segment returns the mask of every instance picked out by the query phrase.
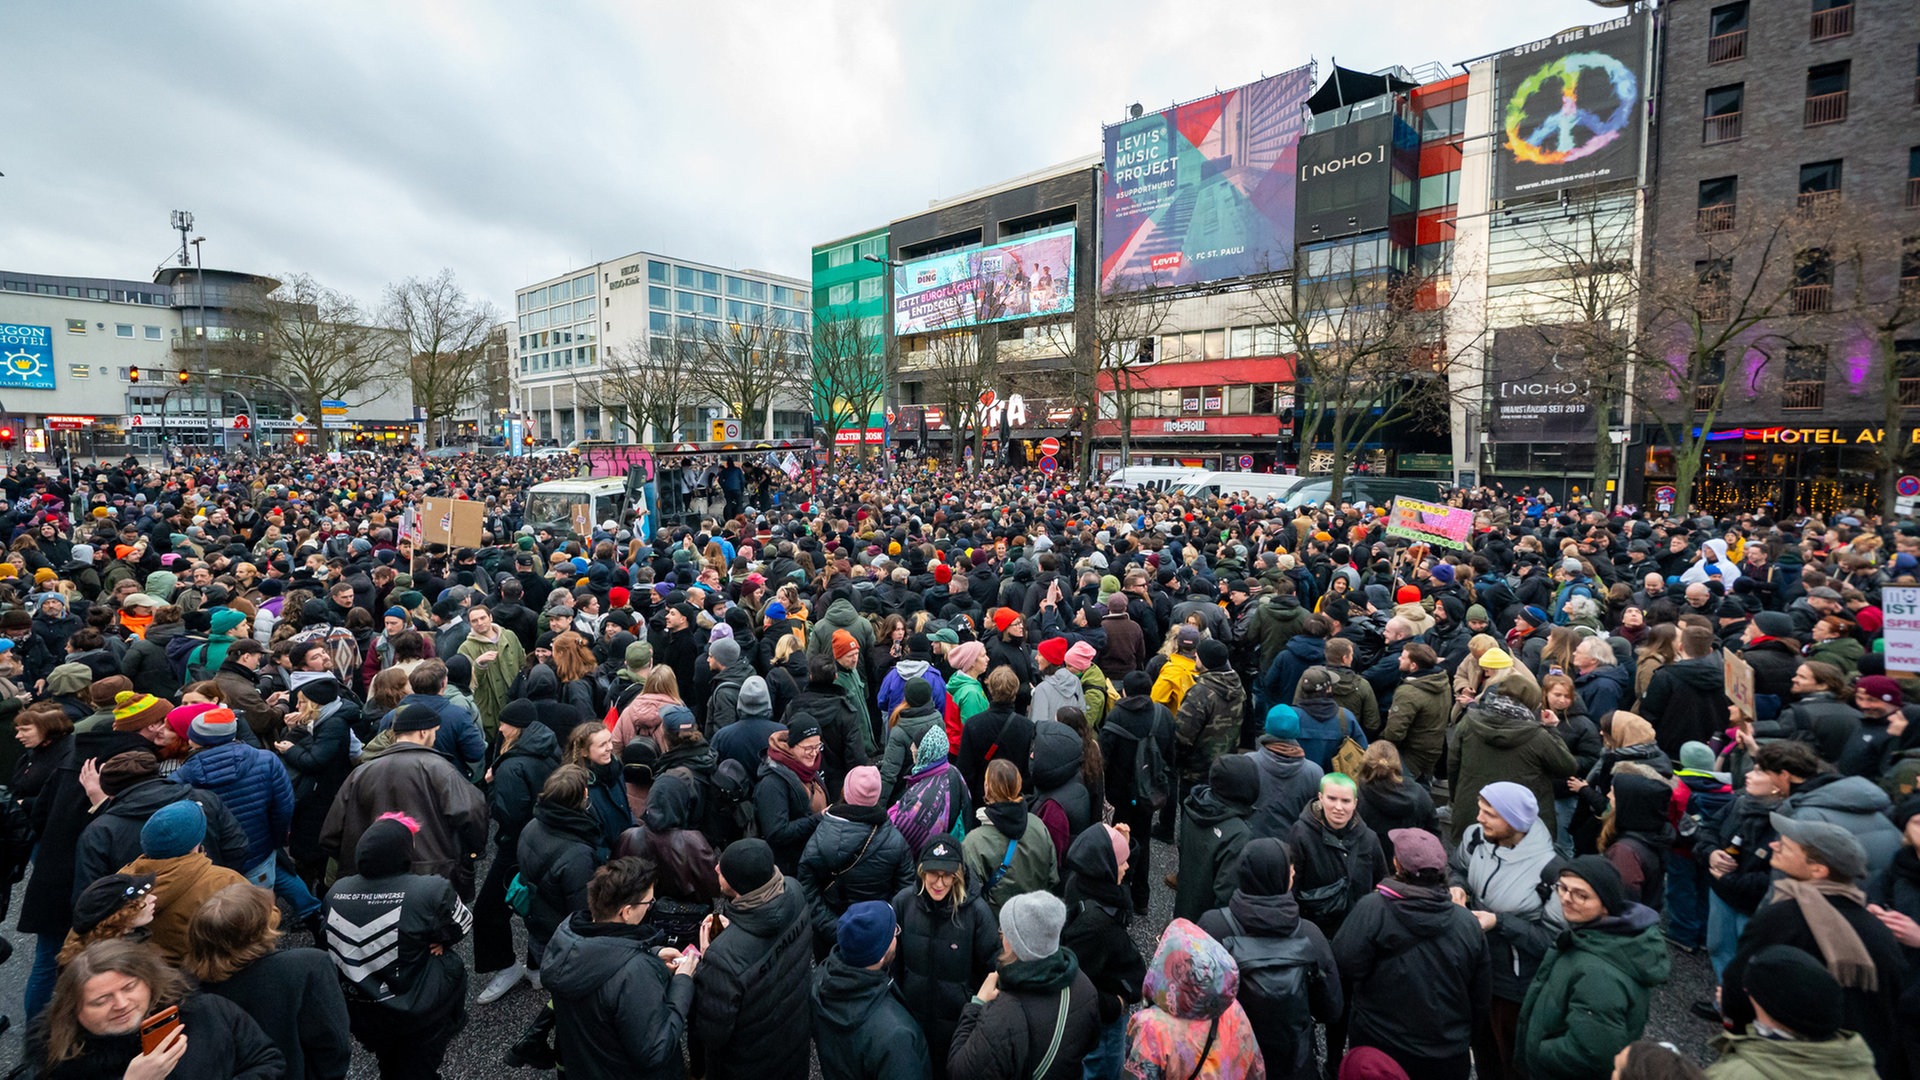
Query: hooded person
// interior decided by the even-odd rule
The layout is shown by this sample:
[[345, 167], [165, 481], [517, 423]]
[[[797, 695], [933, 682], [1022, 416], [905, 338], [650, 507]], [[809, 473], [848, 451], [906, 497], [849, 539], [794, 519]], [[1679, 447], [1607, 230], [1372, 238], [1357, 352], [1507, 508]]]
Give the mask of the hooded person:
[[1230, 899], [1237, 880], [1237, 869], [1242, 851], [1252, 836], [1249, 822], [1261, 793], [1258, 772], [1253, 760], [1247, 755], [1228, 755], [1214, 760], [1206, 783], [1193, 789], [1180, 814], [1179, 864], [1174, 911], [1178, 918], [1196, 919], [1207, 910], [1225, 905]]
[[1071, 706], [1085, 710], [1084, 690], [1077, 674], [1065, 665], [1070, 644], [1064, 637], [1052, 637], [1041, 641], [1036, 648], [1041, 678], [1032, 690], [1029, 713], [1036, 723], [1055, 720], [1060, 709]]
[[1129, 1021], [1126, 1070], [1129, 1076], [1185, 1076], [1201, 1080], [1257, 1080], [1267, 1074], [1252, 1022], [1237, 998], [1241, 973], [1227, 949], [1187, 919], [1175, 918], [1163, 932], [1146, 976], [1145, 991], [1151, 1006], [1136, 1013]]
[[1249, 842], [1243, 853], [1233, 896], [1225, 906], [1207, 911], [1198, 921], [1198, 926], [1222, 945], [1240, 968], [1242, 982], [1236, 996], [1250, 1019], [1270, 1080], [1319, 1080], [1321, 1074], [1315, 1055], [1314, 1022], [1335, 1023], [1345, 1012], [1338, 969], [1330, 944], [1318, 926], [1302, 918], [1291, 890], [1291, 855], [1282, 840], [1260, 837]]
[[934, 688], [929, 681], [916, 677], [906, 681], [896, 711], [890, 710], [889, 728], [879, 769], [888, 804], [899, 791], [910, 760], [926, 732], [934, 726], [945, 727], [941, 709], [935, 702]]
[[1566, 864], [1555, 885], [1569, 923], [1544, 958], [1522, 1004], [1516, 1038], [1516, 1067], [1533, 1080], [1577, 1080], [1607, 1074], [1618, 1051], [1639, 1037], [1646, 1027], [1652, 995], [1670, 976], [1670, 958], [1655, 910], [1632, 900], [1615, 866], [1599, 856], [1583, 855]]
[[1335, 935], [1351, 908], [1390, 872], [1381, 842], [1359, 813], [1358, 784], [1345, 774], [1334, 773], [1322, 778], [1319, 796], [1307, 808], [1288, 836], [1288, 847], [1294, 858], [1293, 892], [1305, 917], [1318, 925], [1329, 938]]
[[1000, 914], [1000, 963], [962, 1012], [947, 1060], [950, 1080], [1077, 1080], [1085, 1075], [1083, 1063], [1100, 1037], [1100, 1008], [1095, 990], [1071, 949], [1061, 947], [1060, 938], [1068, 915], [1064, 903], [1049, 892], [1029, 892], [1008, 900]]
[[1085, 742], [1076, 727], [1082, 723], [1082, 716], [1074, 716], [1074, 726], [1059, 722], [1037, 725], [1030, 757], [1031, 801], [1033, 812], [1043, 819], [1054, 842], [1057, 856], [1063, 863], [1071, 839], [1099, 819], [1101, 810], [1095, 796], [1085, 782]]
[[1260, 789], [1256, 812], [1248, 821], [1252, 836], [1282, 839], [1288, 835], [1304, 810], [1317, 796], [1324, 773], [1320, 765], [1308, 759], [1300, 741], [1301, 729], [1299, 713], [1292, 705], [1275, 704], [1268, 710], [1258, 747], [1246, 755], [1257, 765]]
[[1447, 761], [1450, 776], [1451, 832], [1456, 843], [1476, 817], [1480, 789], [1497, 781], [1519, 782], [1531, 791], [1552, 835], [1554, 827], [1553, 780], [1572, 776], [1578, 764], [1563, 739], [1541, 724], [1536, 712], [1538, 689], [1523, 685], [1508, 686], [1511, 676], [1489, 687], [1469, 707], [1449, 735]]
[[1614, 775], [1609, 794], [1614, 807], [1600, 833], [1602, 854], [1621, 876], [1628, 899], [1660, 913], [1665, 909], [1667, 868], [1677, 834], [1668, 817], [1674, 800], [1674, 788], [1663, 780], [1622, 770]]
[[1087, 1060], [1087, 1076], [1118, 1080], [1122, 1060], [1128, 1010], [1142, 1000], [1145, 961], [1127, 930], [1134, 908], [1123, 878], [1128, 871], [1129, 839], [1125, 833], [1103, 824], [1094, 824], [1075, 836], [1066, 853], [1065, 899], [1070, 913], [1060, 943], [1071, 949], [1098, 994], [1102, 1032], [1100, 1045]]

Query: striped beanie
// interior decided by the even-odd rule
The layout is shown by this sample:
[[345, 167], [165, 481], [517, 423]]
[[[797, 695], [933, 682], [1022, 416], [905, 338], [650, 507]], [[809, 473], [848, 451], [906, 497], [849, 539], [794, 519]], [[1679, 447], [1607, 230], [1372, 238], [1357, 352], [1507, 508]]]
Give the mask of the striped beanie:
[[144, 694], [129, 690], [122, 690], [115, 695], [113, 713], [113, 730], [123, 732], [137, 731], [165, 720], [167, 713], [173, 708], [172, 703], [149, 694]]

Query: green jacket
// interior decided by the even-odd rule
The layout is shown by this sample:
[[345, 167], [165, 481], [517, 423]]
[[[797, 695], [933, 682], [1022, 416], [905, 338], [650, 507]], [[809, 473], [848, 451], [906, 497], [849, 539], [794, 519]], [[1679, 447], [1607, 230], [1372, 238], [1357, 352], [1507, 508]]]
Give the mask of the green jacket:
[[1644, 1031], [1653, 990], [1668, 981], [1671, 960], [1659, 926], [1659, 914], [1641, 905], [1631, 903], [1622, 914], [1564, 931], [1546, 954], [1524, 997], [1515, 1042], [1517, 1067], [1532, 1080], [1582, 1080], [1609, 1075], [1615, 1054]]
[[[1378, 737], [1382, 729], [1382, 720], [1375, 690], [1361, 675], [1349, 666], [1326, 666], [1335, 679], [1332, 697], [1343, 707], [1352, 712], [1369, 739]], [[1296, 690], [1294, 704], [1297, 709], [1301, 698]]]
[[1079, 674], [1085, 703], [1085, 714], [1090, 727], [1097, 728], [1103, 720], [1114, 696], [1109, 680], [1097, 665], [1090, 664], [1087, 669]]
[[1536, 797], [1540, 818], [1551, 831], [1556, 825], [1553, 780], [1572, 777], [1577, 765], [1563, 738], [1541, 724], [1536, 714], [1515, 700], [1490, 690], [1468, 708], [1449, 734], [1451, 817], [1451, 840], [1457, 844], [1463, 831], [1476, 820], [1480, 789], [1497, 781], [1513, 781], [1529, 788]]
[[1813, 644], [1806, 655], [1808, 660], [1826, 662], [1839, 668], [1844, 674], [1851, 676], [1858, 673], [1859, 663], [1864, 654], [1864, 649], [1860, 642], [1850, 637], [1843, 637]]
[[[1038, 814], [1029, 813], [1022, 802], [993, 804], [975, 810], [977, 824], [967, 832], [962, 844], [962, 858], [970, 888], [980, 888], [996, 916], [1004, 902], [1024, 892], [1057, 891], [1061, 883], [1057, 853], [1048, 829]], [[991, 890], [984, 888], [1006, 859], [1009, 840], [1016, 842], [1009, 870]]]
[[990, 703], [980, 683], [973, 677], [963, 672], [956, 672], [946, 681], [947, 690], [954, 703], [958, 715], [962, 721], [970, 717], [986, 711], [990, 707]]
[[1446, 670], [1436, 668], [1425, 674], [1406, 679], [1396, 689], [1380, 737], [1397, 747], [1408, 775], [1416, 777], [1429, 776], [1440, 761], [1453, 705], [1451, 685]]
[[[1263, 599], [1256, 607], [1248, 623], [1248, 636], [1259, 642], [1260, 671], [1264, 673], [1291, 637], [1300, 632], [1304, 622], [1311, 614], [1292, 597], [1277, 599]], [[1276, 567], [1271, 573], [1276, 581], [1282, 574]], [[1262, 581], [1269, 581], [1267, 574], [1262, 574]]]
[[[497, 731], [499, 714], [509, 700], [512, 681], [525, 667], [525, 653], [517, 636], [511, 631], [497, 627], [497, 640], [490, 643], [469, 635], [457, 650], [474, 662], [471, 680], [472, 697], [486, 737], [491, 742]], [[478, 658], [487, 651], [498, 651], [494, 661], [482, 668]]]
[[1707, 1080], [1870, 1080], [1877, 1075], [1871, 1051], [1859, 1034], [1843, 1032], [1839, 1038], [1823, 1042], [1780, 1041], [1757, 1036], [1721, 1034], [1710, 1044], [1720, 1056], [1706, 1071]]

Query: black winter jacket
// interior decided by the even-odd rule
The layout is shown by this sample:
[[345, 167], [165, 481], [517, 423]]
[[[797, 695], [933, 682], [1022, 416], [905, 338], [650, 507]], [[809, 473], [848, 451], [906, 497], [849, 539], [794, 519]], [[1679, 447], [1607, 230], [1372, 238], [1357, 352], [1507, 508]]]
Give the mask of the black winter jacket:
[[1492, 994], [1491, 962], [1485, 936], [1473, 914], [1452, 902], [1445, 886], [1419, 886], [1393, 879], [1356, 905], [1332, 945], [1349, 1005], [1354, 1042], [1400, 1050], [1414, 1056], [1444, 1058], [1467, 1053], [1476, 1024], [1489, 1014]]
[[496, 825], [496, 858], [507, 858], [517, 865], [520, 833], [533, 818], [536, 800], [547, 779], [561, 762], [561, 752], [553, 732], [543, 724], [532, 723], [523, 729], [519, 738], [504, 751], [500, 751], [490, 764], [492, 779], [488, 794], [489, 815]]
[[198, 802], [207, 816], [207, 827], [204, 846], [213, 863], [239, 872], [250, 868], [246, 862], [248, 841], [244, 831], [216, 794], [158, 778], [134, 784], [102, 804], [82, 833], [75, 854], [72, 900], [96, 879], [114, 873], [142, 854], [140, 832], [150, 817], [160, 809], [184, 798]]
[[823, 951], [834, 942], [837, 920], [851, 904], [863, 901], [890, 901], [898, 892], [912, 883], [915, 869], [912, 852], [905, 839], [888, 820], [884, 808], [835, 804], [822, 817], [800, 856], [796, 874], [814, 928], [816, 947]]
[[820, 821], [820, 815], [814, 813], [807, 788], [789, 768], [770, 758], [761, 768], [754, 790], [755, 817], [760, 836], [773, 850], [778, 867], [789, 876], [797, 872], [800, 857]]
[[287, 1080], [344, 1080], [348, 1072], [352, 1048], [347, 1010], [340, 983], [327, 953], [315, 948], [287, 948], [272, 952], [235, 972], [224, 982], [202, 984], [202, 991], [229, 999], [252, 1017], [286, 1060]]
[[796, 884], [788, 878], [776, 897], [744, 911], [731, 902], [721, 902], [718, 912], [730, 921], [703, 955], [694, 979], [696, 992], [690, 1021], [695, 1043], [704, 1047], [707, 1075], [714, 1080], [745, 1080], [756, 1076], [774, 1080], [805, 1080], [808, 1074], [811, 1031], [809, 993], [811, 978], [811, 936], [805, 901]]
[[[1100, 1038], [1100, 1010], [1095, 989], [1070, 949], [1062, 948], [1044, 959], [1003, 964], [999, 971], [999, 996], [984, 1005], [970, 1002], [963, 1010], [948, 1057], [949, 1076], [956, 1080], [1069, 1080], [1082, 1076], [1083, 1060]], [[1036, 1071], [1051, 1042], [1062, 1004], [1061, 990], [1066, 990], [1067, 1023], [1051, 1068], [1036, 1076]]]
[[[32, 872], [25, 891], [17, 928], [24, 933], [65, 935], [71, 927], [72, 903], [78, 891], [74, 888], [75, 862], [80, 836], [92, 819], [87, 796], [79, 781], [80, 768], [87, 760], [103, 763], [116, 754], [132, 750], [152, 751], [152, 745], [135, 733], [103, 732], [70, 735], [71, 753], [53, 772], [32, 807], [33, 822], [39, 841]], [[116, 870], [125, 863], [113, 865], [107, 872]], [[90, 878], [80, 885], [81, 890], [94, 879]]]
[[[1335, 830], [1325, 820], [1319, 800], [1314, 801], [1296, 823], [1288, 839], [1294, 870], [1292, 893], [1305, 916], [1330, 938], [1336, 935], [1355, 904], [1387, 876], [1389, 868], [1379, 839], [1357, 811], [1344, 829]], [[1336, 886], [1345, 883], [1344, 892]]]
[[794, 699], [783, 718], [789, 724], [797, 717], [808, 717], [819, 725], [822, 748], [820, 772], [830, 800], [838, 800], [846, 776], [852, 769], [869, 763], [865, 747], [863, 715], [836, 685], [822, 689], [809, 686]]
[[955, 906], [951, 896], [937, 904], [916, 884], [901, 890], [892, 900], [899, 931], [893, 974], [902, 999], [924, 1033], [937, 1075], [944, 1075], [946, 1058], [961, 1012], [988, 973], [994, 971], [999, 950], [998, 928], [991, 908], [977, 891], [970, 891], [965, 903]]
[[[217, 995], [191, 994], [178, 1004], [181, 1025], [195, 1033], [181, 1059], [169, 1075], [172, 1080], [276, 1080], [286, 1074], [284, 1059], [260, 1027], [235, 1004]], [[39, 1074], [49, 1080], [118, 1080], [141, 1052], [141, 1041], [136, 1031], [124, 1035], [104, 1037], [87, 1036], [83, 1054]]]
[[566, 919], [555, 931], [543, 958], [543, 985], [554, 1001], [556, 1048], [571, 1080], [629, 1080], [633, 1077], [677, 1078], [685, 1075], [681, 1046], [694, 993], [694, 978], [672, 974], [656, 954], [661, 941], [658, 930], [644, 924], [595, 923], [584, 911]]
[[532, 821], [523, 828], [517, 842], [518, 872], [524, 884], [533, 890], [527, 921], [528, 931], [533, 940], [544, 945], [564, 919], [587, 908], [587, 887], [597, 867], [606, 860], [607, 848], [602, 844], [600, 825], [590, 810], [544, 803], [535, 804]]
[[1023, 791], [1030, 788], [1030, 757], [1036, 732], [1033, 721], [1010, 706], [994, 704], [984, 711], [965, 720], [959, 746], [955, 751], [955, 760], [968, 787], [972, 806], [984, 806], [984, 773], [991, 760], [1009, 760], [1020, 770]]
[[814, 973], [811, 992], [814, 1034], [823, 1080], [924, 1080], [932, 1074], [927, 1042], [887, 971], [851, 967], [835, 950]]
[[1146, 962], [1127, 930], [1133, 908], [1129, 890], [1117, 880], [1118, 866], [1107, 829], [1093, 826], [1075, 836], [1065, 859], [1067, 874], [1065, 892], [1068, 920], [1061, 936], [1061, 946], [1071, 949], [1098, 993], [1102, 1025], [1109, 1024], [1142, 999]]

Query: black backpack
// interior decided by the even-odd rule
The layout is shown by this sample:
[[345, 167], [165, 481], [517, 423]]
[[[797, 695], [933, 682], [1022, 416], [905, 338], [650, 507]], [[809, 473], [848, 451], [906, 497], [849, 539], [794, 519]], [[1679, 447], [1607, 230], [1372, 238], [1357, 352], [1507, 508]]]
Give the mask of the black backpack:
[[[1325, 978], [1316, 961], [1313, 941], [1303, 933], [1287, 938], [1248, 936], [1230, 910], [1220, 909], [1230, 932], [1221, 942], [1238, 966], [1240, 983], [1238, 999], [1258, 1032], [1289, 1035], [1293, 1042], [1293, 1061], [1271, 1063], [1277, 1074], [1283, 1069], [1291, 1073], [1307, 1063], [1315, 1052], [1310, 992], [1313, 984]], [[1281, 1047], [1262, 1046], [1263, 1053], [1271, 1053]]]
[[753, 803], [753, 781], [746, 768], [738, 760], [727, 758], [721, 760], [711, 773], [699, 776], [701, 790], [703, 831], [718, 851], [734, 841], [758, 835], [757, 817]]
[[1132, 774], [1135, 805], [1149, 804], [1157, 809], [1165, 805], [1170, 795], [1169, 786], [1171, 770], [1163, 754], [1159, 740], [1150, 734], [1143, 739], [1120, 723], [1107, 723], [1103, 728], [1134, 743], [1132, 755]]

